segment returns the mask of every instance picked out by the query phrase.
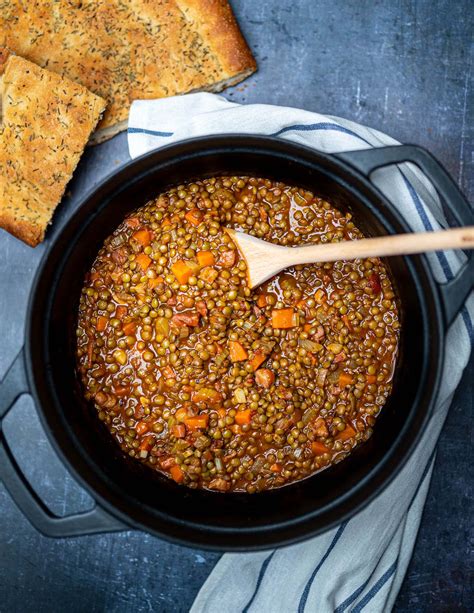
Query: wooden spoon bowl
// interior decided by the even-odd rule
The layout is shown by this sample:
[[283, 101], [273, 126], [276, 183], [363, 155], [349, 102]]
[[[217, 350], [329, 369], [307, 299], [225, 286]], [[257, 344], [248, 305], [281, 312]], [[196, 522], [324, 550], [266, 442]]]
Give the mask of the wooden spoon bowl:
[[247, 265], [249, 287], [253, 289], [284, 269], [295, 265], [343, 260], [400, 255], [405, 255], [451, 249], [474, 249], [474, 225], [460, 228], [429, 232], [404, 234], [344, 241], [340, 242], [296, 247], [286, 247], [267, 242], [247, 234], [227, 228], [225, 229], [238, 248]]

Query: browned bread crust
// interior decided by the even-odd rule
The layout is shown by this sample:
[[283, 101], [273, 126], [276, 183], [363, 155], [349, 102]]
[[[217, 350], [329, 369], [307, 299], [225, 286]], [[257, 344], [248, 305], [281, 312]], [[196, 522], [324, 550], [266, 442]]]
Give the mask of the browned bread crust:
[[254, 71], [257, 67], [251, 52], [241, 34], [230, 6], [227, 0], [177, 0], [178, 5], [186, 19], [193, 22], [199, 30], [202, 38], [207, 41], [211, 50], [219, 59], [223, 72], [223, 78], [230, 78], [235, 75], [249, 70]]
[[0, 226], [33, 247], [43, 240], [46, 228], [79, 160], [85, 146], [105, 107], [105, 101], [80, 85], [42, 68], [18, 56], [8, 54], [5, 49], [0, 49], [0, 61], [2, 113], [2, 123], [0, 127]]
[[125, 127], [130, 104], [133, 100], [157, 98], [199, 90], [218, 91], [243, 79], [256, 70], [256, 63], [239, 29], [227, 0], [81, 0], [58, 0], [54, 2], [22, 2], [18, 0], [3, 0], [0, 15], [0, 43], [38, 64], [80, 83], [107, 100], [108, 106], [94, 139], [95, 143], [107, 139]]

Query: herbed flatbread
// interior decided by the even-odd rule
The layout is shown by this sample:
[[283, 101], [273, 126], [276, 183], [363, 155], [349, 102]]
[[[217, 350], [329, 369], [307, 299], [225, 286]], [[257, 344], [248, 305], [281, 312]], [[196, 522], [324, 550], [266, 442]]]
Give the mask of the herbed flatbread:
[[85, 146], [105, 107], [105, 101], [82, 86], [34, 64], [18, 56], [8, 54], [6, 50], [0, 48], [0, 91], [2, 121], [0, 127], [0, 226], [30, 245], [35, 246], [43, 240], [46, 228], [72, 174], [80, 158]]
[[227, 0], [57, 0], [53, 2], [26, 2], [18, 0], [3, 0], [0, 15], [0, 45], [5, 45], [20, 55], [84, 85], [107, 101], [108, 106], [93, 140], [100, 143], [125, 128], [130, 104], [133, 100], [164, 97], [198, 90], [219, 91], [242, 80], [256, 69], [256, 63], [240, 32]]

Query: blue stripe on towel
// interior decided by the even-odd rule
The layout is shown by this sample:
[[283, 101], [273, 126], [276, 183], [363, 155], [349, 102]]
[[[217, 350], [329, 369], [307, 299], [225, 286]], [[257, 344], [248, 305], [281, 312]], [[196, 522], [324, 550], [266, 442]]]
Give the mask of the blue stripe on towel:
[[[402, 176], [406, 187], [415, 205], [416, 209], [425, 229], [428, 231], [432, 231], [433, 227], [431, 223], [420, 199], [416, 191], [402, 171]], [[444, 273], [448, 281], [452, 279], [454, 275], [453, 274], [451, 268], [444, 252], [436, 252], [437, 257]]]
[[[373, 576], [369, 576], [369, 578], [358, 588], [342, 603], [336, 608], [334, 613], [342, 613], [357, 599], [367, 586]], [[427, 463], [420, 479], [420, 481], [411, 500], [409, 506], [409, 510], [416, 499], [421, 487], [425, 480], [434, 462], [436, 452], [436, 448], [432, 453]]]
[[298, 608], [298, 613], [303, 613], [311, 587], [316, 576], [322, 566], [336, 545], [338, 541], [342, 535], [346, 527], [349, 522], [347, 521], [341, 524], [338, 529], [331, 543], [326, 552], [321, 559], [319, 563], [314, 570], [303, 591]]
[[371, 143], [347, 128], [335, 124], [329, 123], [320, 122], [315, 124], [296, 124], [292, 126], [288, 126], [276, 132], [269, 135], [269, 136], [276, 137], [280, 136], [285, 133], [291, 131], [322, 131], [326, 130], [337, 131], [348, 135], [353, 136], [361, 140], [367, 144], [372, 146]]
[[168, 132], [151, 130], [143, 128], [139, 128], [129, 127], [127, 131], [130, 134], [138, 133], [142, 134], [146, 134], [161, 137], [170, 137], [174, 135], [174, 132]]
[[380, 578], [362, 600], [353, 608], [351, 613], [359, 613], [377, 594], [387, 582], [394, 574], [396, 572], [398, 561], [398, 556], [395, 561], [390, 567]]
[[471, 344], [474, 344], [474, 329], [471, 318], [467, 309], [468, 308], [464, 306], [462, 310], [461, 309], [461, 314], [462, 316], [467, 329]]
[[[426, 230], [431, 231], [433, 228], [420, 199], [415, 189], [402, 172], [403, 179], [413, 201], [422, 222]], [[451, 267], [444, 251], [437, 251], [436, 255], [442, 269], [448, 281], [452, 280], [455, 276], [452, 271]], [[465, 324], [471, 343], [474, 343], [474, 330], [471, 318], [466, 306], [463, 306], [461, 310], [461, 315]]]
[[261, 583], [265, 574], [267, 568], [269, 564], [275, 553], [274, 550], [264, 561], [260, 570], [254, 592], [251, 598], [241, 613], [247, 613], [255, 598], [258, 592]]
[[342, 613], [346, 610], [348, 606], [354, 602], [367, 586], [370, 581], [372, 577], [371, 576], [358, 588], [342, 603], [335, 609], [334, 613]]

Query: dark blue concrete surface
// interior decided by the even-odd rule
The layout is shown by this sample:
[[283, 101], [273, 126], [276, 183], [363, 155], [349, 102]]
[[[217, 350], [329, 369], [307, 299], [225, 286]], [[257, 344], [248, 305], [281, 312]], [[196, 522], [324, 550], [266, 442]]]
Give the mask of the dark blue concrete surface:
[[[301, 107], [320, 112], [344, 116], [387, 132], [399, 140], [425, 145], [445, 164], [471, 200], [474, 196], [474, 98], [472, 88], [474, 10], [472, 0], [366, 1], [330, 0], [234, 0], [233, 5], [260, 66], [259, 73], [226, 94], [238, 102], [263, 102]], [[28, 524], [0, 484], [0, 612], [65, 611], [75, 612], [185, 611], [220, 556], [171, 545], [147, 535], [133, 532], [56, 541], [43, 538]], [[441, 436], [434, 475], [412, 563], [398, 599], [396, 611], [473, 611], [473, 493], [472, 474], [473, 413], [472, 360]], [[89, 506], [90, 501], [69, 476], [51, 451], [38, 424], [30, 398], [22, 398], [9, 418], [6, 429], [26, 470], [54, 512], [63, 514]], [[22, 344], [25, 308], [30, 285], [45, 246], [32, 250], [0, 231], [0, 377]], [[50, 239], [74, 209], [85, 190], [129, 158], [124, 134], [85, 153], [49, 235]]]

